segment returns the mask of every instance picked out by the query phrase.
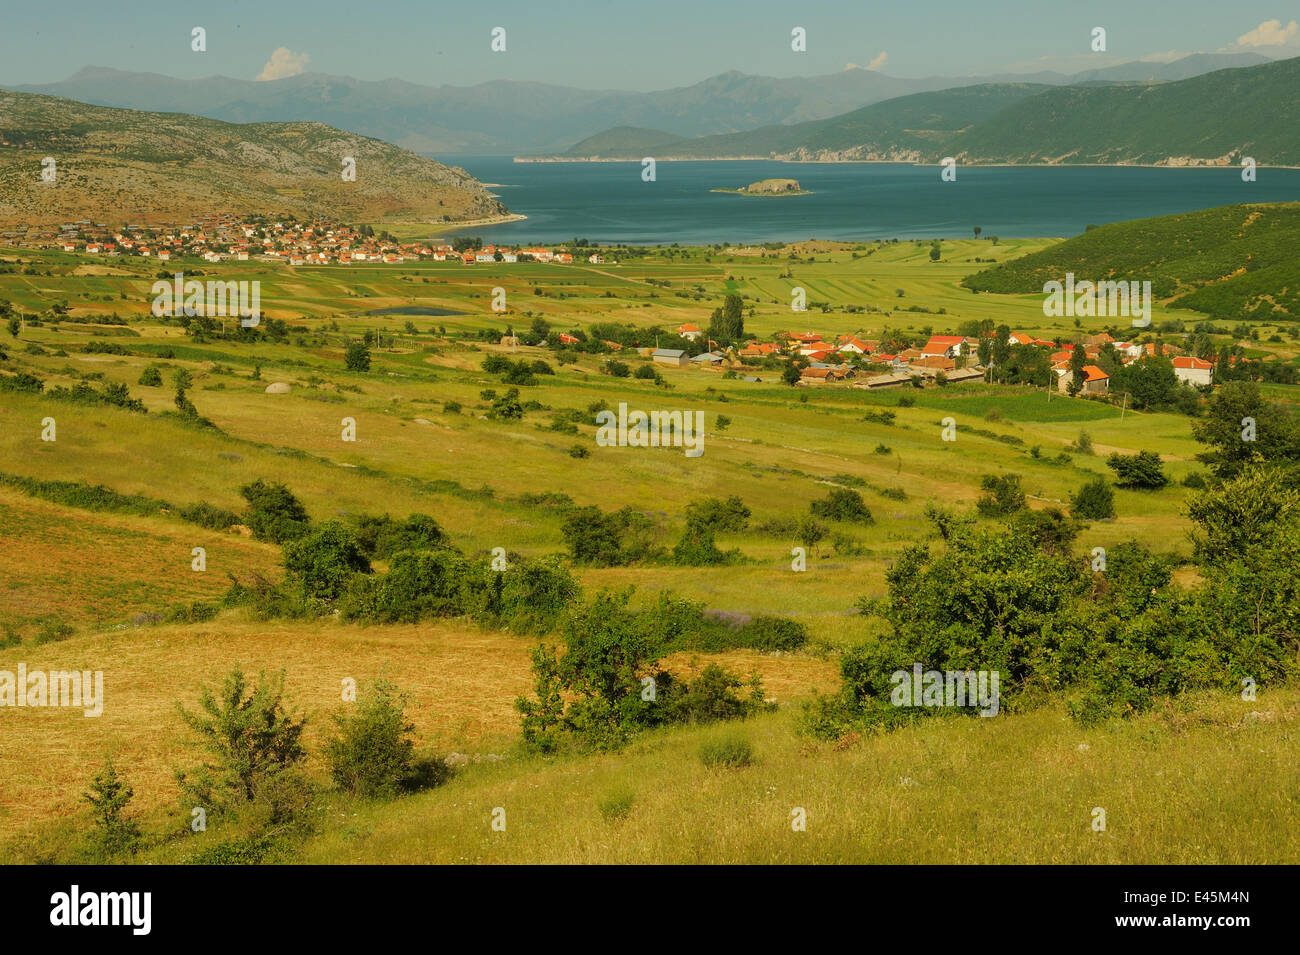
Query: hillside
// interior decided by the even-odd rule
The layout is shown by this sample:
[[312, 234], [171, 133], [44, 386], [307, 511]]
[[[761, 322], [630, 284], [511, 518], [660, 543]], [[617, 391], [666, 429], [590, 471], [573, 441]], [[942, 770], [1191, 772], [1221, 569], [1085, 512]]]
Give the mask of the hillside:
[[[141, 112], [95, 106], [41, 95], [0, 91], [0, 224], [50, 224], [82, 219], [106, 222], [151, 220], [178, 221], [214, 213], [287, 213], [371, 222], [436, 222], [468, 220], [505, 214], [507, 210], [464, 170], [447, 166], [385, 143], [315, 123], [266, 123], [239, 125], [181, 114]], [[48, 155], [57, 159], [57, 177], [53, 184], [40, 181], [41, 160]], [[356, 181], [341, 180], [343, 157], [356, 159]]]
[[1072, 272], [1081, 279], [1149, 280], [1157, 297], [1173, 299], [1171, 305], [1193, 309], [1222, 318], [1261, 320], [1294, 319], [1300, 317], [1300, 267], [1294, 251], [1300, 242], [1300, 203], [1279, 204], [1245, 204], [1101, 226], [1062, 243], [967, 277], [962, 284], [977, 291], [1005, 293], [1040, 293], [1044, 283]]
[[1050, 162], [1168, 164], [1221, 161], [1235, 164], [1239, 155], [1250, 155], [1263, 165], [1300, 165], [1300, 57], [1260, 66], [1223, 70], [1177, 82], [1155, 85], [1051, 88], [1031, 100], [1014, 105], [951, 141], [951, 153], [972, 162], [1046, 163]]
[[670, 145], [670, 158], [767, 158], [787, 160], [936, 162], [949, 154], [966, 163], [1052, 164], [1071, 163], [1172, 165], [1235, 164], [1241, 155], [1250, 155], [1263, 165], [1300, 165], [1300, 106], [1293, 92], [1300, 87], [1300, 57], [1261, 65], [1223, 70], [1173, 82], [1052, 87], [1025, 83], [986, 84], [900, 97], [828, 119], [790, 125], [773, 125], [743, 133], [703, 137]]
[[575, 144], [562, 155], [596, 159], [604, 157], [625, 157], [633, 154], [641, 156], [652, 150], [670, 149], [677, 144], [686, 142], [687, 138], [660, 130], [635, 127], [617, 127], [589, 137]]

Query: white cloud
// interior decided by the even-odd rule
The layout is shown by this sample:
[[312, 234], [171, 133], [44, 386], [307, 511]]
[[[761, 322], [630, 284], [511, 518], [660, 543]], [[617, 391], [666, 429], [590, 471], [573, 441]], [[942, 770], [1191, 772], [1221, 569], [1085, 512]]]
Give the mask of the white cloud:
[[877, 70], [884, 67], [888, 60], [888, 53], [883, 51], [867, 63], [867, 70]]
[[309, 55], [305, 53], [294, 53], [286, 47], [281, 47], [276, 49], [256, 79], [260, 81], [283, 79], [301, 74], [306, 66], [310, 61]]
[[1250, 32], [1238, 36], [1233, 48], [1240, 49], [1251, 47], [1289, 47], [1300, 42], [1300, 24], [1293, 20], [1283, 27], [1281, 19], [1267, 19]]

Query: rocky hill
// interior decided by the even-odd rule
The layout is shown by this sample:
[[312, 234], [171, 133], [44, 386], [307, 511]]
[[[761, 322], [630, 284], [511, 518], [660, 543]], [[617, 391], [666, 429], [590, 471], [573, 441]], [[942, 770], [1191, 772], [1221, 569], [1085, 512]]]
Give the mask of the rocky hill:
[[[180, 220], [212, 213], [291, 213], [300, 217], [320, 216], [358, 222], [455, 222], [506, 215], [508, 210], [465, 170], [445, 165], [384, 142], [311, 122], [235, 124], [177, 113], [154, 113], [95, 106], [50, 96], [0, 91], [0, 224], [46, 224], [87, 218], [96, 221]], [[42, 160], [55, 159], [55, 181], [42, 181]], [[344, 158], [355, 159], [355, 181], [343, 181]]]

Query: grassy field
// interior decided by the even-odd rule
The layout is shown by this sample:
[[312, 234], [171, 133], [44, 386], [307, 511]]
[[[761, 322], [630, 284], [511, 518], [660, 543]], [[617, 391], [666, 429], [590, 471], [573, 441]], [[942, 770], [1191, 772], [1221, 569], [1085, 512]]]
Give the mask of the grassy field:
[[[510, 757], [474, 765], [436, 791], [380, 805], [335, 798], [300, 857], [309, 861], [816, 861], [1265, 862], [1295, 857], [1294, 691], [1248, 703], [1213, 695], [1117, 725], [1080, 731], [1057, 708], [996, 720], [946, 720], [841, 747], [815, 746], [793, 731], [799, 701], [838, 688], [838, 651], [871, 636], [881, 623], [854, 610], [859, 597], [880, 594], [893, 556], [926, 533], [926, 503], [972, 507], [982, 474], [1018, 472], [1034, 508], [1057, 504], [1105, 468], [1107, 452], [1157, 451], [1172, 481], [1162, 492], [1116, 491], [1117, 519], [1089, 525], [1076, 545], [1082, 551], [1131, 539], [1180, 556], [1190, 552], [1181, 478], [1200, 469], [1188, 418], [979, 383], [903, 393], [784, 386], [772, 371], [755, 384], [696, 369], [660, 368], [669, 386], [601, 374], [601, 357], [585, 356], [520, 392], [541, 405], [518, 422], [489, 421], [481, 391], [506, 387], [480, 367], [487, 353], [554, 360], [549, 350], [472, 342], [478, 329], [526, 328], [536, 314], [562, 330], [604, 320], [668, 328], [707, 320], [729, 290], [751, 297], [747, 330], [877, 334], [885, 327], [942, 332], [984, 317], [1036, 335], [1074, 335], [1074, 324], [1043, 318], [1040, 296], [972, 295], [959, 281], [984, 263], [1044, 249], [1049, 240], [946, 242], [940, 263], [914, 242], [860, 247], [808, 243], [770, 259], [701, 249], [663, 250], [608, 266], [420, 265], [303, 269], [223, 264], [217, 277], [262, 280], [263, 315], [305, 327], [283, 344], [198, 343], [147, 315], [152, 270], [127, 263], [89, 267], [82, 256], [0, 249], [0, 297], [33, 314], [66, 302], [68, 318], [6, 336], [4, 370], [32, 372], [53, 385], [125, 383], [149, 414], [0, 391], [0, 472], [40, 480], [83, 481], [168, 502], [157, 516], [88, 511], [0, 487], [0, 618], [23, 642], [0, 650], [0, 667], [103, 669], [108, 702], [98, 720], [56, 709], [0, 711], [0, 847], [23, 834], [53, 833], [79, 813], [78, 794], [106, 755], [117, 757], [145, 817], [163, 826], [176, 800], [170, 769], [183, 760], [175, 709], [233, 666], [287, 670], [289, 698], [320, 736], [344, 678], [388, 677], [410, 696], [409, 714], [428, 749]], [[530, 557], [562, 551], [561, 513], [524, 497], [551, 492], [608, 510], [628, 505], [650, 516], [665, 547], [680, 536], [689, 502], [738, 494], [753, 511], [750, 529], [718, 539], [746, 559], [726, 569], [655, 565], [579, 570], [585, 588], [637, 586], [639, 600], [670, 589], [719, 612], [787, 615], [809, 626], [810, 646], [797, 654], [730, 651], [721, 660], [744, 674], [756, 669], [783, 710], [743, 726], [653, 733], [617, 756], [533, 760], [519, 755], [513, 698], [529, 689], [528, 637], [456, 623], [362, 628], [331, 621], [258, 623], [233, 610], [203, 624], [156, 624], [170, 605], [219, 598], [232, 575], [279, 577], [279, 547], [183, 522], [175, 511], [200, 501], [239, 512], [239, 487], [258, 478], [286, 482], [317, 521], [344, 514], [431, 514], [467, 554], [501, 547]], [[550, 429], [553, 416], [604, 401], [634, 408], [704, 410], [705, 453], [597, 447], [590, 424], [571, 434]], [[834, 526], [800, 574], [791, 570], [792, 534], [758, 527], [806, 514], [810, 503], [842, 483], [860, 490], [876, 523]], [[718, 732], [748, 734], [759, 756], [754, 767], [706, 771], [694, 754], [703, 740]], [[387, 336], [365, 375], [343, 369], [343, 337], [380, 328]], [[173, 415], [172, 373], [189, 371], [191, 401], [215, 429], [197, 428]], [[790, 313], [795, 285], [832, 310]], [[366, 315], [400, 307], [442, 308], [457, 316]], [[51, 622], [72, 627], [70, 639], [37, 644], [36, 634]], [[510, 812], [507, 833], [490, 832], [487, 814], [500, 804]], [[1085, 431], [1098, 453], [1056, 457]], [[511, 311], [495, 315], [488, 303], [493, 287], [505, 287]], [[1102, 805], [1111, 820], [1106, 834], [1089, 830], [1091, 808]], [[83, 353], [90, 342], [121, 344], [130, 355]], [[790, 807], [808, 809], [808, 832], [790, 831]], [[166, 386], [139, 386], [141, 371], [157, 363]], [[681, 655], [670, 665], [686, 673], [715, 658]], [[955, 443], [941, 440], [941, 420], [951, 415], [961, 428]], [[207, 572], [191, 570], [191, 548], [207, 549]], [[599, 810], [632, 795], [622, 821]], [[57, 442], [39, 440], [45, 417], [57, 419]], [[127, 325], [86, 322], [97, 313], [118, 313]], [[343, 418], [356, 420], [356, 442], [342, 441]], [[266, 394], [270, 382], [289, 383], [289, 394]], [[893, 424], [866, 418], [887, 409]]]

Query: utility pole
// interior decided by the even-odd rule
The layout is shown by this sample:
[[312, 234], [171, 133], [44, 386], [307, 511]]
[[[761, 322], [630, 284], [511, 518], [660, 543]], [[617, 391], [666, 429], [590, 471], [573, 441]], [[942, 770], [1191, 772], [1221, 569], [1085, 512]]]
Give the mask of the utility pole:
[[1123, 404], [1121, 414], [1121, 421], [1123, 421], [1125, 414], [1126, 410], [1127, 398], [1127, 392], [1124, 393]]

